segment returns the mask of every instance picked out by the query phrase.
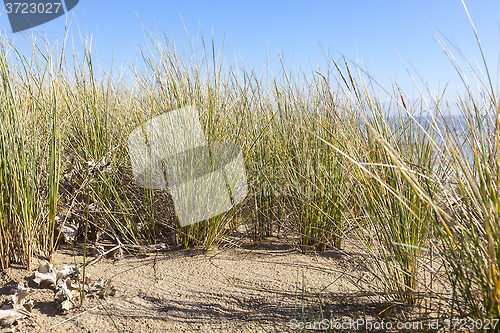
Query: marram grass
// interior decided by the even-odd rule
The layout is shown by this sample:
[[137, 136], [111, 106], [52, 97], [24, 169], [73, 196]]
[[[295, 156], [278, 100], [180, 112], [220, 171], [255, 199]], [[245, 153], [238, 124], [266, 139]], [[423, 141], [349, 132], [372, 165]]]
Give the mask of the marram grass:
[[[406, 97], [396, 83], [384, 91], [393, 99], [385, 104], [373, 87], [377, 85], [367, 72], [344, 59], [342, 63], [332, 60], [331, 70], [294, 74], [283, 67], [283, 75], [260, 78], [254, 71], [238, 69], [207, 55], [216, 51], [201, 45], [204, 55], [198, 57], [195, 46], [188, 44], [189, 57], [180, 56], [172, 42], [164, 36], [147, 34], [148, 52], [141, 50], [143, 65], [135, 64], [131, 70], [131, 80], [126, 82], [95, 67], [95, 56], [84, 42], [84, 58], [79, 60], [67, 47], [55, 52], [46, 45], [34, 45], [31, 57], [22, 57], [3, 35], [0, 40], [0, 266], [5, 269], [13, 261], [22, 262], [29, 270], [32, 256], [51, 256], [62, 238], [59, 225], [62, 207], [73, 211], [83, 202], [80, 227], [87, 243], [103, 236], [115, 243], [145, 244], [163, 241], [168, 233], [171, 243], [208, 249], [226, 242], [226, 237], [245, 223], [254, 242], [273, 236], [290, 236], [303, 252], [342, 249], [347, 242], [357, 242], [368, 256], [369, 277], [361, 277], [358, 284], [364, 292], [394, 303], [414, 306], [435, 302], [431, 313], [485, 320], [500, 318], [500, 239], [499, 163], [500, 135], [499, 105], [494, 88], [488, 79], [476, 76], [476, 84], [483, 92], [475, 98], [468, 85], [454, 106], [461, 111], [463, 129], [456, 133], [449, 123], [448, 110], [438, 97], [426, 104], [424, 96], [412, 99]], [[166, 192], [139, 189], [133, 182], [126, 142], [128, 133], [153, 116], [190, 104], [197, 106], [208, 142], [225, 141], [241, 146], [247, 168], [249, 193], [245, 201], [234, 210], [189, 227], [179, 227]], [[112, 172], [96, 172], [96, 165], [106, 165]], [[80, 171], [68, 180], [66, 176], [77, 164]], [[71, 183], [71, 194], [61, 185], [65, 181]], [[74, 65], [68, 68], [68, 53]]]

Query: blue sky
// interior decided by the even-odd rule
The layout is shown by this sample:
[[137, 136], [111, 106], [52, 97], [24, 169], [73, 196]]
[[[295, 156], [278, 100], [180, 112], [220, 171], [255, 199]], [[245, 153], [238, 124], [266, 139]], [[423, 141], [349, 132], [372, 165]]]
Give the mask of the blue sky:
[[[81, 0], [70, 14], [73, 38], [79, 42], [77, 25], [95, 37], [97, 55], [103, 68], [111, 61], [114, 47], [116, 68], [127, 63], [137, 55], [136, 45], [146, 45], [141, 22], [147, 30], [164, 29], [168, 36], [172, 36], [177, 45], [181, 45], [183, 32], [187, 32], [192, 40], [202, 33], [207, 41], [214, 37], [217, 49], [221, 46], [225, 35], [225, 56], [227, 62], [234, 64], [236, 55], [238, 66], [243, 61], [246, 67], [261, 71], [265, 68], [267, 55], [275, 73], [279, 72], [279, 52], [283, 57], [288, 68], [300, 66], [309, 72], [317, 67], [319, 57], [324, 70], [328, 59], [340, 59], [343, 54], [353, 61], [357, 61], [374, 74], [382, 85], [388, 87], [395, 78], [406, 93], [412, 94], [412, 84], [398, 53], [408, 65], [412, 64], [430, 84], [434, 91], [449, 83], [451, 91], [459, 89], [454, 68], [437, 43], [433, 32], [426, 20], [438, 31], [457, 44], [465, 55], [472, 61], [480, 61], [480, 54], [466, 13], [460, 0], [399, 0], [377, 1], [373, 0], [343, 1], [254, 1], [250, 2], [228, 1], [109, 1]], [[500, 52], [500, 0], [470, 0], [466, 3], [482, 42], [495, 84], [499, 81], [498, 64]], [[39, 31], [46, 34], [51, 41], [63, 36], [65, 19], [61, 17], [38, 27]], [[0, 14], [0, 27], [7, 32], [7, 38], [14, 40], [14, 45], [23, 52], [27, 45], [20, 33], [12, 33], [5, 10]]]

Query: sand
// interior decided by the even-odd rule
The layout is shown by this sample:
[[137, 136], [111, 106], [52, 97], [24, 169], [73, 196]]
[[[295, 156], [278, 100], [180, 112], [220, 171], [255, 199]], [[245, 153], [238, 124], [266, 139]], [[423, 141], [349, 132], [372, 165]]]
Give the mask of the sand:
[[[32, 295], [35, 305], [31, 316], [16, 327], [17, 332], [240, 332], [277, 332], [292, 331], [292, 320], [304, 321], [303, 312], [309, 318], [319, 318], [320, 302], [326, 302], [322, 309], [330, 312], [322, 315], [340, 320], [367, 314], [371, 310], [349, 302], [345, 296], [359, 291], [356, 281], [363, 272], [362, 260], [355, 260], [360, 257], [348, 251], [329, 251], [313, 254], [302, 254], [298, 249], [271, 239], [257, 246], [210, 251], [173, 249], [142, 254], [127, 254], [121, 259], [114, 259], [112, 255], [102, 259], [87, 268], [87, 272], [93, 279], [110, 278], [117, 291], [114, 297], [100, 298], [86, 297], [82, 307], [63, 313], [54, 297], [56, 287], [43, 284], [39, 287], [33, 280], [33, 273], [15, 265], [0, 273], [0, 300], [5, 301], [21, 280], [36, 291]], [[60, 249], [54, 256], [53, 263], [58, 270], [75, 259], [82, 262], [81, 253], [74, 257], [68, 247]], [[3, 328], [0, 332], [8, 332], [13, 328]], [[34, 267], [38, 267], [39, 259], [34, 261]]]

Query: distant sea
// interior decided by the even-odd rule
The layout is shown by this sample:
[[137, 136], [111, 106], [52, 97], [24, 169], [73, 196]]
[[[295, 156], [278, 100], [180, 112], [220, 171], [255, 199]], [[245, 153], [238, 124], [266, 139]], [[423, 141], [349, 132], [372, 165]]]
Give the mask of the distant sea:
[[[455, 147], [460, 148], [458, 150], [463, 152], [462, 156], [472, 161], [473, 155], [471, 133], [482, 133], [485, 138], [492, 137], [494, 132], [494, 125], [492, 122], [492, 116], [482, 115], [479, 120], [474, 118], [472, 122], [462, 115], [453, 115], [451, 116], [442, 116], [437, 119], [433, 119], [429, 116], [415, 118], [423, 129], [428, 133], [432, 135], [433, 141], [439, 145], [443, 144], [443, 139], [449, 139]], [[390, 126], [394, 129], [399, 129], [404, 122], [406, 129], [416, 133], [423, 133], [417, 124], [411, 118], [389, 118], [389, 122], [393, 121]], [[362, 119], [360, 124], [364, 127]]]

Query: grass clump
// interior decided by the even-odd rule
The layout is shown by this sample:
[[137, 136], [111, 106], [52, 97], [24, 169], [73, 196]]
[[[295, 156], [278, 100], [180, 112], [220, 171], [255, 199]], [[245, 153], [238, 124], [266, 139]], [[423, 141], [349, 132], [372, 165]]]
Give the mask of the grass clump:
[[[57, 53], [46, 45], [35, 44], [30, 58], [21, 57], [4, 36], [0, 36], [0, 268], [7, 268], [12, 260], [24, 263], [29, 268], [33, 255], [50, 256], [64, 237], [64, 224], [76, 225], [86, 242], [142, 245], [166, 241], [173, 245], [208, 249], [229, 242], [227, 236], [246, 226], [254, 242], [273, 236], [288, 237], [304, 252], [341, 249], [346, 241], [357, 242], [369, 257], [370, 278], [362, 278], [368, 292], [382, 302], [416, 307], [435, 302], [427, 314], [485, 319], [500, 319], [499, 194], [500, 109], [491, 80], [476, 76], [476, 83], [481, 92], [476, 98], [468, 84], [455, 103], [461, 117], [451, 117], [442, 97], [433, 98], [429, 106], [424, 97], [407, 98], [395, 81], [392, 91], [386, 90], [391, 102], [385, 103], [374, 88], [377, 84], [364, 69], [344, 61], [308, 76], [302, 69], [297, 76], [283, 67], [283, 75], [260, 79], [255, 72], [228, 65], [201, 39], [201, 55], [196, 52], [198, 45], [186, 44], [190, 56], [182, 57], [168, 36], [147, 34], [146, 48], [140, 49], [144, 66], [133, 64], [131, 83], [96, 69], [90, 44], [85, 44], [82, 62], [72, 53], [73, 68], [68, 68], [66, 45]], [[243, 204], [226, 213], [186, 228], [178, 224], [169, 191], [144, 190], [134, 185], [126, 143], [129, 132], [156, 115], [188, 105], [197, 106], [207, 142], [233, 142], [242, 148], [250, 191]], [[452, 126], [455, 119], [462, 126], [458, 131]]]

